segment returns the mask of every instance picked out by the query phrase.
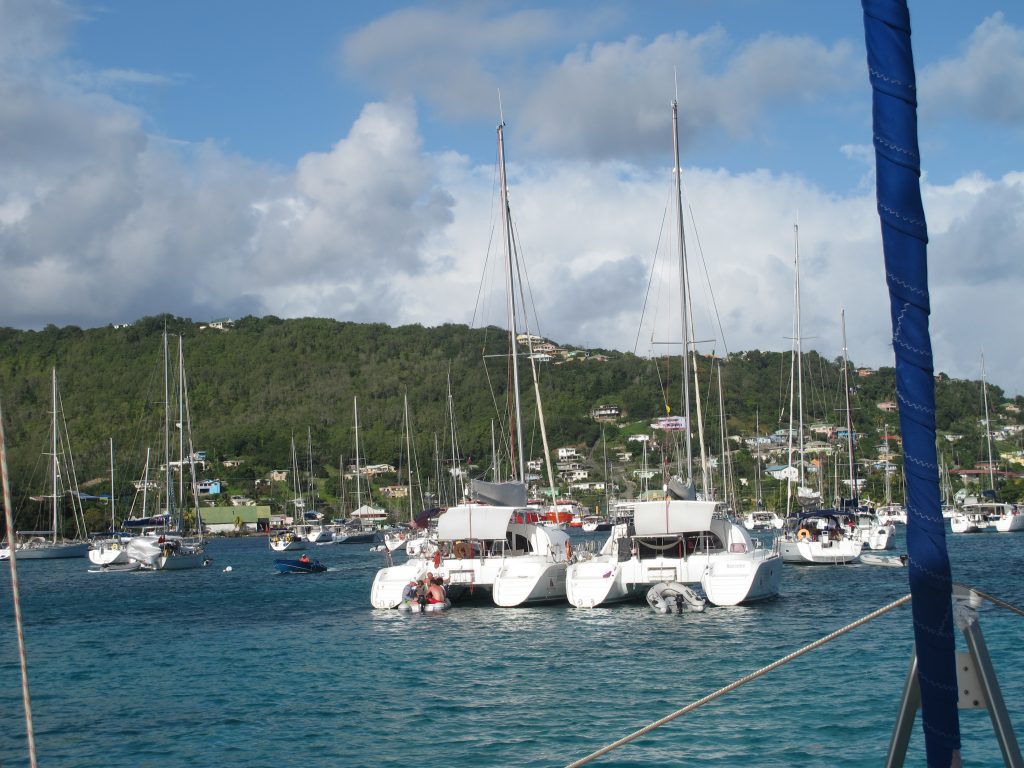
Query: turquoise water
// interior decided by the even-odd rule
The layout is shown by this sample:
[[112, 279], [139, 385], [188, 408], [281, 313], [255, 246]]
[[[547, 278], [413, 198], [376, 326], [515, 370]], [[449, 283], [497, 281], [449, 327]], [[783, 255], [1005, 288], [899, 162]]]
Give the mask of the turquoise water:
[[[359, 545], [319, 548], [315, 554], [333, 570], [315, 575], [277, 575], [264, 539], [211, 541], [212, 566], [195, 572], [89, 574], [85, 560], [23, 562], [19, 565], [37, 746], [41, 766], [428, 766], [563, 766], [908, 593], [905, 570], [866, 566], [786, 567], [779, 599], [748, 607], [710, 608], [703, 614], [657, 615], [641, 604], [584, 611], [563, 606], [515, 609], [457, 606], [445, 614], [409, 615], [370, 609], [369, 586], [383, 556]], [[913, 642], [909, 608], [902, 608], [594, 762], [595, 766], [703, 765], [874, 766], [883, 764]], [[1024, 534], [983, 534], [948, 538], [955, 579], [1024, 605]], [[8, 569], [0, 577], [0, 765], [28, 765]], [[985, 610], [980, 621], [1014, 723], [1024, 741], [1024, 620], [1000, 609]], [[961, 712], [965, 765], [1003, 764], [985, 711]], [[917, 722], [907, 765], [923, 765], [923, 742]]]

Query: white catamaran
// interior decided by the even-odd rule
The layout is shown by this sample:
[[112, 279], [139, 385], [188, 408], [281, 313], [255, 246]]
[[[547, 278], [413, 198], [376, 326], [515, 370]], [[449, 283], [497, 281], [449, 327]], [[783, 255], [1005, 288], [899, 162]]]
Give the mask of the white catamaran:
[[[410, 581], [421, 579], [429, 572], [446, 580], [452, 601], [471, 596], [489, 596], [495, 605], [509, 607], [566, 600], [566, 570], [572, 551], [567, 532], [541, 524], [536, 510], [528, 508], [521, 413], [517, 345], [517, 297], [514, 277], [519, 274], [508, 200], [502, 122], [497, 128], [503, 244], [506, 267], [506, 295], [509, 318], [510, 413], [508, 422], [518, 451], [512, 478], [505, 482], [472, 481], [470, 493], [474, 501], [458, 504], [439, 514], [436, 534], [402, 564], [386, 567], [377, 573], [371, 589], [371, 604], [377, 608], [397, 608], [403, 601], [403, 591]], [[544, 429], [535, 369], [534, 384], [542, 436]]]
[[[765, 548], [713, 500], [698, 500], [692, 479], [684, 484], [679, 478], [665, 479], [665, 500], [635, 502], [631, 521], [616, 524], [597, 555], [571, 564], [567, 574], [567, 599], [576, 607], [592, 607], [641, 597], [659, 583], [679, 594], [689, 594], [688, 584], [700, 584], [709, 601], [718, 605], [733, 605], [772, 597], [778, 595], [783, 565], [777, 552]], [[677, 101], [671, 102], [675, 164], [674, 170], [678, 257], [680, 271], [684, 418], [666, 416], [653, 425], [668, 434], [681, 432], [685, 435], [687, 475], [692, 478], [692, 447], [690, 424], [688, 358], [691, 350], [692, 318], [687, 311], [690, 304], [683, 225]], [[703, 474], [705, 493], [710, 485], [706, 470]]]

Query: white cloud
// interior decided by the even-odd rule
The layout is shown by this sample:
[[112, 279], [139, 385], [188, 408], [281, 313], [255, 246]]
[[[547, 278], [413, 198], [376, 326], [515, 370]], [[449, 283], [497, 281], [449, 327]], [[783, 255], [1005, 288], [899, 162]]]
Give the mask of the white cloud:
[[1024, 94], [1019, 84], [1024, 80], [1024, 31], [1007, 22], [1003, 14], [999, 12], [987, 18], [974, 30], [959, 57], [945, 60], [925, 69], [919, 77], [921, 110], [924, 115], [959, 115], [965, 112], [978, 119], [1002, 123], [1019, 124], [1024, 117]]
[[[99, 325], [167, 311], [200, 319], [254, 313], [400, 323], [504, 322], [496, 251], [494, 170], [453, 152], [425, 153], [411, 99], [370, 103], [330, 151], [306, 154], [293, 169], [269, 169], [208, 144], [191, 145], [147, 136], [139, 113], [108, 95], [88, 89], [67, 62], [34, 68], [0, 66], [0, 134], [18, 137], [18, 152], [0, 144], [0, 323], [24, 328], [53, 324]], [[805, 345], [833, 358], [840, 353], [839, 308], [846, 307], [850, 354], [858, 364], [891, 364], [889, 314], [873, 190], [863, 186], [844, 194], [829, 192], [793, 174], [687, 168], [683, 176], [701, 240], [688, 233], [699, 339], [718, 335], [703, 276], [705, 261], [729, 350], [788, 348], [792, 313], [792, 222], [800, 221]], [[648, 353], [652, 330], [638, 328], [653, 259], [672, 262], [670, 157], [663, 150], [654, 169], [620, 161], [589, 161], [627, 131], [669, 134], [668, 105], [650, 111], [624, 106], [636, 124], [603, 126], [601, 135], [583, 140], [590, 149], [539, 162], [513, 143], [508, 152], [511, 202], [543, 333], [561, 342], [625, 349]], [[998, 178], [967, 175], [948, 185], [923, 187], [931, 235], [932, 330], [937, 370], [974, 378], [983, 345], [991, 380], [1014, 392], [1024, 392], [1024, 366], [1006, 332], [1016, 333], [1024, 269], [1018, 257], [1024, 240], [1024, 180], [1019, 173]], [[741, 130], [742, 115], [756, 115], [772, 99], [813, 98], [818, 87], [846, 67], [847, 51], [807, 42], [787, 52], [778, 38], [763, 38], [735, 52], [712, 78], [703, 62], [720, 56], [728, 41], [717, 31], [702, 39], [673, 36], [596, 47], [565, 59], [551, 75], [571, 93], [599, 87], [602, 74], [633, 66], [646, 73], [686, 51], [705, 80], [694, 79], [694, 99], [720, 127]], [[674, 284], [659, 267], [645, 317], [665, 328]], [[738, 108], [723, 97], [696, 98], [711, 81], [734, 98], [754, 102]], [[804, 94], [786, 95], [799, 70], [816, 68]], [[538, 116], [533, 137], [555, 150], [555, 135]], [[60, 50], [59, 37], [25, 46], [35, 52]], [[541, 86], [535, 110], [557, 94]], [[487, 302], [475, 306], [482, 282]]]
[[[554, 154], [594, 159], [631, 157], [663, 149], [666, 131], [663, 114], [677, 71], [684, 137], [724, 131], [732, 137], [749, 138], [767, 108], [811, 102], [826, 92], [832, 96], [849, 90], [861, 65], [847, 41], [829, 47], [808, 37], [765, 35], [745, 44], [733, 42], [720, 26], [695, 35], [682, 31], [648, 40], [633, 36], [618, 42], [599, 42], [579, 47], [561, 58], [527, 55], [547, 52], [547, 46], [564, 38], [571, 22], [559, 12], [534, 10], [487, 17], [477, 12], [414, 9], [395, 12], [370, 24], [344, 41], [341, 57], [347, 74], [372, 82], [390, 93], [415, 94], [447, 117], [494, 116], [499, 87], [509, 104], [516, 104], [516, 125], [533, 148]], [[597, 23], [594, 18], [572, 18], [571, 28]]]
[[342, 70], [361, 81], [372, 83], [393, 96], [406, 97], [415, 92], [448, 117], [461, 118], [472, 115], [495, 114], [498, 88], [506, 85], [497, 74], [503, 69], [500, 63], [520, 59], [525, 52], [565, 35], [557, 13], [543, 10], [517, 11], [489, 19], [468, 5], [456, 12], [433, 8], [402, 9], [375, 20], [344, 41], [341, 50]]

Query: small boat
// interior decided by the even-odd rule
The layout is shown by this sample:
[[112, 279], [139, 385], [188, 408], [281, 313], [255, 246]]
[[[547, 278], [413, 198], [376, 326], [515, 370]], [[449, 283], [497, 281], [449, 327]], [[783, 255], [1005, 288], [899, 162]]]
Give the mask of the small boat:
[[665, 614], [671, 613], [674, 606], [678, 614], [683, 613], [684, 607], [687, 611], [703, 612], [707, 602], [686, 585], [679, 582], [660, 582], [651, 587], [647, 593], [646, 599], [651, 608], [657, 612]]
[[417, 613], [422, 613], [443, 612], [448, 610], [452, 604], [450, 599], [446, 599], [443, 603], [421, 603], [416, 601], [404, 600], [396, 609], [402, 612]]
[[887, 567], [906, 567], [908, 557], [905, 555], [894, 556], [890, 555], [883, 555], [870, 553], [860, 555], [860, 562], [871, 565]]
[[284, 559], [275, 559], [275, 567], [279, 573], [310, 573], [323, 572], [328, 570], [327, 566], [317, 560], [312, 560], [307, 558], [294, 560]]

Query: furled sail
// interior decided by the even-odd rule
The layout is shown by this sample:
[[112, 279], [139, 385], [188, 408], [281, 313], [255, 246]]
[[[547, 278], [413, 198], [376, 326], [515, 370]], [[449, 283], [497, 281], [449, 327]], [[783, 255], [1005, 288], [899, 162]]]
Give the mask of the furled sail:
[[916, 86], [906, 0], [862, 0], [870, 82], [873, 90], [873, 139], [876, 161], [877, 207], [881, 222], [885, 269], [889, 288], [899, 410], [905, 461], [908, 520], [907, 543], [915, 641], [922, 706], [922, 722], [928, 766], [950, 766], [954, 752], [960, 748], [951, 569], [946, 547], [936, 447], [933, 364], [928, 321], [930, 311], [927, 278], [927, 230], [920, 190], [920, 160], [917, 137]]

